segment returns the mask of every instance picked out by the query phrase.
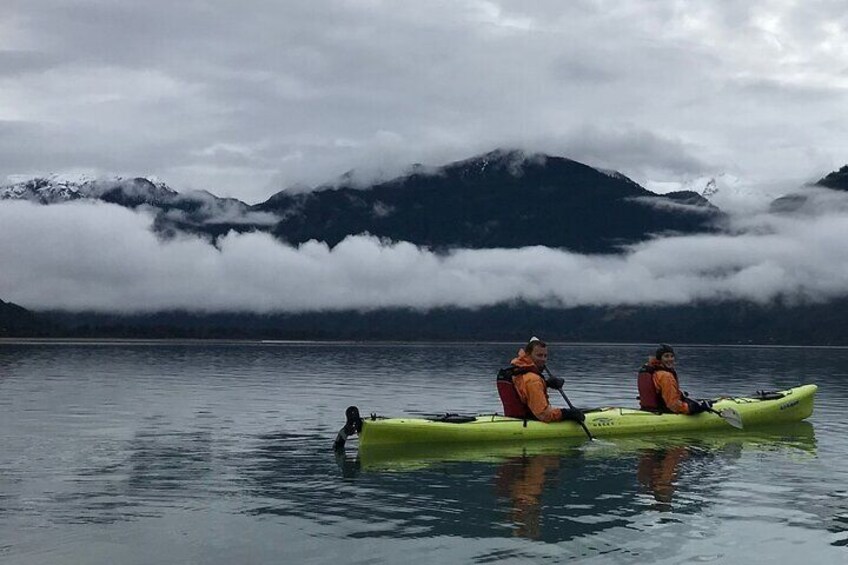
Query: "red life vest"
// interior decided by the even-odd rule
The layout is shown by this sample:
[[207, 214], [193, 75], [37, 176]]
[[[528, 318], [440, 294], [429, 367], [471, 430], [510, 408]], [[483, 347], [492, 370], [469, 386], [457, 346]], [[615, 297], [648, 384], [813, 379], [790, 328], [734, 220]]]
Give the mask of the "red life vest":
[[655, 370], [663, 370], [671, 373], [676, 381], [679, 381], [675, 370], [670, 368], [654, 366], [647, 364], [640, 368], [637, 378], [637, 383], [639, 395], [640, 409], [649, 411], [670, 412], [661, 395], [657, 390], [653, 380]]
[[536, 418], [531, 411], [521, 399], [514, 385], [513, 381], [513, 377], [530, 372], [536, 372], [524, 367], [511, 366], [498, 371], [496, 382], [499, 396], [503, 405], [504, 411], [504, 415], [508, 417], [521, 418], [527, 420], [535, 420]]

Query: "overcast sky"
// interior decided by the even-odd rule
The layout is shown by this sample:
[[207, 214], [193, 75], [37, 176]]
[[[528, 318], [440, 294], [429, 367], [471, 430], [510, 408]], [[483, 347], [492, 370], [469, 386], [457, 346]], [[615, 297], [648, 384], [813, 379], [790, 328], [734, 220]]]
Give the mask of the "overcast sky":
[[9, 175], [82, 172], [98, 175], [155, 175], [181, 191], [196, 187], [256, 203], [286, 186], [324, 182], [352, 168], [391, 174], [414, 162], [437, 165], [501, 146], [565, 155], [594, 165], [617, 169], [645, 184], [684, 181], [692, 177], [725, 173], [760, 182], [815, 179], [848, 162], [848, 15], [843, 1], [531, 1], [442, 0], [414, 2], [367, 0], [224, 0], [201, 2], [86, 0], [4, 0], [0, 15], [0, 180]]
[[778, 297], [821, 301], [848, 293], [848, 203], [844, 194], [807, 189], [814, 198], [800, 216], [775, 216], [764, 212], [772, 197], [848, 164], [848, 11], [840, 1], [517, 1], [455, 0], [411, 2], [369, 0], [130, 2], [107, 0], [4, 0], [0, 15], [0, 177], [54, 173], [156, 176], [181, 192], [196, 188], [257, 203], [283, 188], [322, 183], [354, 168], [366, 174], [394, 175], [413, 163], [439, 165], [501, 147], [563, 155], [597, 166], [619, 170], [650, 188], [672, 189], [688, 181], [719, 175], [719, 205], [732, 213], [733, 234], [674, 237], [644, 243], [619, 256], [585, 256], [552, 249], [460, 250], [441, 256], [408, 243], [353, 236], [331, 250], [316, 241], [292, 248], [262, 234], [227, 235], [219, 249], [190, 236], [163, 243], [151, 232], [152, 215], [102, 203], [82, 202], [53, 206], [0, 202], [0, 298], [37, 310], [47, 308], [146, 311], [164, 309], [287, 311], [386, 307], [482, 306], [517, 299], [552, 305], [672, 304], [740, 298], [762, 302]]

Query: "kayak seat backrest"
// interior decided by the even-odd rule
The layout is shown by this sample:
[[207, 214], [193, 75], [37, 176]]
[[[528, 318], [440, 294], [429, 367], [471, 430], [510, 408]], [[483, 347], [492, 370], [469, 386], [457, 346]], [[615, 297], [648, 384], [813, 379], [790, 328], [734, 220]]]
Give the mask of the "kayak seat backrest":
[[463, 415], [457, 414], [447, 413], [440, 416], [435, 417], [427, 418], [427, 420], [438, 422], [453, 423], [467, 423], [475, 421], [478, 418], [475, 416]]
[[775, 400], [783, 398], [785, 394], [780, 392], [759, 390], [755, 392], [754, 398], [761, 400]]

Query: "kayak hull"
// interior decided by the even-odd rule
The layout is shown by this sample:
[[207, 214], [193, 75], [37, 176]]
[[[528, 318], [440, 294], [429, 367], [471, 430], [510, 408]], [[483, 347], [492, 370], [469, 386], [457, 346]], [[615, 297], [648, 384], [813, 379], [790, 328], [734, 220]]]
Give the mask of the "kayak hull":
[[576, 456], [593, 459], [604, 458], [619, 459], [625, 455], [639, 456], [648, 453], [661, 453], [681, 447], [694, 447], [701, 452], [719, 452], [725, 450], [736, 453], [742, 450], [752, 452], [782, 450], [792, 453], [796, 461], [807, 461], [816, 456], [816, 443], [813, 425], [807, 420], [756, 427], [746, 431], [729, 428], [688, 431], [679, 433], [640, 435], [625, 435], [610, 437], [591, 443], [586, 443], [586, 436], [531, 441], [434, 444], [430, 443], [372, 446], [360, 449], [353, 464], [358, 470], [393, 471], [421, 470], [436, 464], [450, 462], [479, 462], [498, 463], [509, 460], [551, 456]]
[[[473, 443], [486, 442], [508, 442], [570, 438], [586, 438], [585, 432], [578, 423], [570, 421], [550, 423], [523, 420], [496, 415], [482, 415], [469, 422], [455, 423], [412, 418], [363, 419], [360, 432], [360, 449], [388, 445]], [[629, 408], [609, 407], [585, 412], [585, 424], [594, 437], [602, 437], [670, 433], [729, 428], [729, 424], [716, 414], [704, 413], [696, 415], [660, 414]], [[733, 408], [740, 416], [745, 428], [800, 421], [812, 415], [817, 386], [811, 384], [780, 391], [781, 397], [773, 399], [745, 398], [722, 398], [715, 401], [714, 409], [720, 411], [726, 408]]]

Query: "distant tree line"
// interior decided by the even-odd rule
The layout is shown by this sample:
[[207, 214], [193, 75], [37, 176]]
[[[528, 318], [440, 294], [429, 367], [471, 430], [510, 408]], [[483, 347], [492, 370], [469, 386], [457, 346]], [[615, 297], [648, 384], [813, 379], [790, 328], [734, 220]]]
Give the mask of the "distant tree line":
[[7, 323], [0, 316], [0, 336], [13, 337], [195, 339], [245, 339], [318, 340], [485, 341], [495, 340], [520, 341], [535, 333], [555, 341], [619, 342], [649, 342], [668, 341], [696, 343], [825, 345], [848, 345], [848, 302], [848, 298], [821, 304], [796, 305], [781, 303], [766, 305], [738, 302], [670, 307], [588, 307], [560, 309], [517, 303], [473, 310], [457, 309], [440, 309], [423, 312], [409, 309], [394, 309], [365, 312], [352, 311], [290, 314], [201, 314], [177, 311], [138, 315], [50, 312], [35, 314], [17, 311], [19, 323]]

